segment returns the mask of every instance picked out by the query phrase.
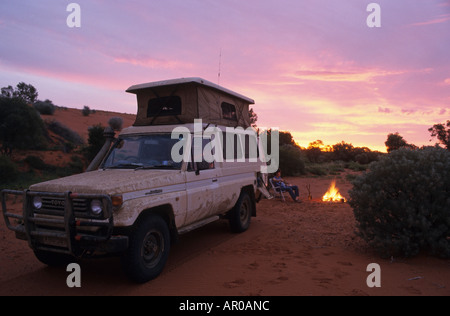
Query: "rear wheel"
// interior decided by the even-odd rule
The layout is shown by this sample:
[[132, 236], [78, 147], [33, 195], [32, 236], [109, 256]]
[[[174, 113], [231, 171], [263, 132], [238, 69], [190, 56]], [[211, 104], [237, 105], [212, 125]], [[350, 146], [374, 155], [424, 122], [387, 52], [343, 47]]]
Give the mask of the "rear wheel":
[[170, 235], [167, 223], [159, 216], [151, 214], [139, 222], [134, 232], [130, 237], [128, 250], [122, 259], [122, 265], [127, 276], [132, 280], [138, 283], [144, 283], [157, 277], [162, 271], [167, 261], [170, 249]]
[[247, 192], [242, 191], [240, 196], [234, 208], [230, 211], [229, 216], [230, 227], [233, 232], [240, 233], [246, 231], [250, 225], [253, 208], [253, 204], [251, 199]]

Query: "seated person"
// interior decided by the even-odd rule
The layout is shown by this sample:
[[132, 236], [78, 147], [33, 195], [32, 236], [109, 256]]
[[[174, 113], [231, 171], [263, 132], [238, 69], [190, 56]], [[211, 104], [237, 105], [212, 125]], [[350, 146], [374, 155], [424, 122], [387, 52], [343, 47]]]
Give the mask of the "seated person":
[[298, 186], [286, 184], [284, 180], [281, 177], [281, 172], [282, 171], [278, 170], [272, 180], [275, 186], [280, 188], [288, 192], [293, 200], [296, 202], [300, 202], [299, 197], [299, 190]]

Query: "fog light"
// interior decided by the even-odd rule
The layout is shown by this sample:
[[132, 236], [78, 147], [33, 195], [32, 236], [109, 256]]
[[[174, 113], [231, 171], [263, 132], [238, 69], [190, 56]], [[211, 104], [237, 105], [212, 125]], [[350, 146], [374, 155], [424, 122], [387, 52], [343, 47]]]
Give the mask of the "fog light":
[[33, 204], [34, 208], [38, 210], [42, 208], [42, 201], [41, 197], [37, 196], [36, 195], [33, 199]]
[[103, 209], [103, 206], [101, 201], [99, 200], [92, 200], [91, 203], [91, 211], [95, 216], [100, 215]]

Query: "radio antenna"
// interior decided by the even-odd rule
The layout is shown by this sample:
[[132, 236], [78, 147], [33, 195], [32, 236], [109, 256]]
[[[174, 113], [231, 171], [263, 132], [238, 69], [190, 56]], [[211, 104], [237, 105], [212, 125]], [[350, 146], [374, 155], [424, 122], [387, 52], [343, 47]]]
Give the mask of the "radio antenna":
[[221, 65], [222, 53], [222, 49], [220, 49], [219, 60], [219, 64], [218, 79], [218, 85], [220, 85], [221, 69]]

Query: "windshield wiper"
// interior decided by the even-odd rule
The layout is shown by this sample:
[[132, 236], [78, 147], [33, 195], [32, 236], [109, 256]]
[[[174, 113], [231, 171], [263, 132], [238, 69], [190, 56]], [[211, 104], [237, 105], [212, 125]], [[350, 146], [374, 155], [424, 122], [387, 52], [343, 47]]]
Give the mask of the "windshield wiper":
[[171, 165], [152, 165], [148, 166], [140, 166], [134, 169], [137, 170], [156, 169], [176, 169], [176, 167]]
[[142, 167], [144, 166], [140, 163], [121, 163], [121, 164], [105, 167], [103, 168], [106, 169], [130, 169]]

